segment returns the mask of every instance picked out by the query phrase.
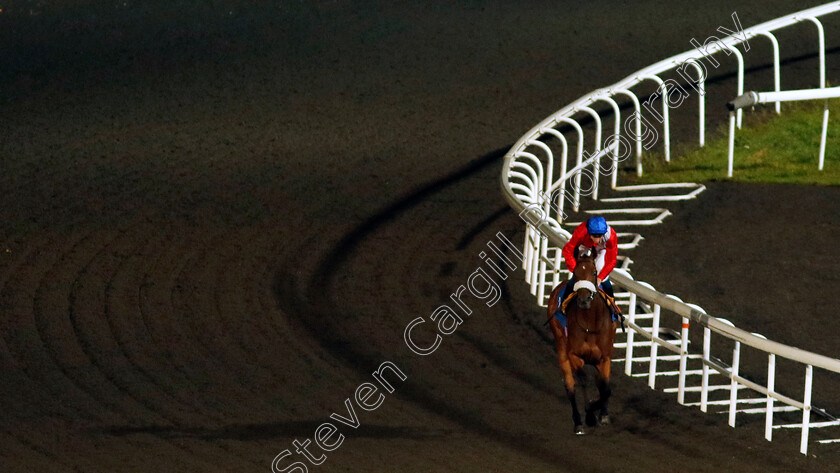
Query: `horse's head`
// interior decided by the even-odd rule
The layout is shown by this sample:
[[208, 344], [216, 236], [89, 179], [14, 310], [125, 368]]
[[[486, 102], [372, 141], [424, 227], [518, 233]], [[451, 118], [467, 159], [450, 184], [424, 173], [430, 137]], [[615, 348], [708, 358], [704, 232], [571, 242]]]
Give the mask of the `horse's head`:
[[597, 292], [597, 271], [595, 263], [597, 254], [595, 249], [581, 245], [578, 247], [576, 263], [573, 275], [577, 281], [573, 289], [578, 294], [576, 299], [578, 307], [585, 309], [589, 309], [594, 298]]

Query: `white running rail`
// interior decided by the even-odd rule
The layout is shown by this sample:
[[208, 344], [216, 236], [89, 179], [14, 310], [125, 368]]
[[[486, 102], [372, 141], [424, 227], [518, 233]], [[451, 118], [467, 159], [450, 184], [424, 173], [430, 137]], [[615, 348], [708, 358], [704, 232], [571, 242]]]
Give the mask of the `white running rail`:
[[[612, 193], [693, 189], [686, 194], [619, 197], [599, 200], [608, 203], [670, 201], [694, 198], [705, 189], [699, 184], [684, 183], [618, 187], [618, 162], [635, 154], [635, 171], [642, 175], [642, 150], [661, 140], [666, 161], [670, 159], [670, 132], [669, 109], [683, 103], [671, 103], [677, 79], [660, 77], [675, 74], [698, 93], [698, 126], [700, 147], [705, 142], [705, 60], [714, 65], [723, 53], [737, 60], [737, 96], [743, 95], [745, 66], [737, 46], [754, 38], [768, 38], [773, 48], [775, 92], [780, 92], [780, 48], [774, 33], [797, 23], [808, 22], [817, 26], [820, 52], [819, 88], [825, 88], [825, 39], [819, 17], [840, 11], [840, 0], [737, 31], [721, 39], [712, 37], [697, 48], [658, 62], [636, 72], [614, 84], [585, 95], [549, 116], [522, 136], [507, 153], [501, 175], [502, 192], [510, 205], [527, 222], [523, 263], [528, 283], [540, 306], [545, 306], [547, 294], [560, 282], [563, 263], [560, 250], [569, 237], [564, 209], [582, 210], [581, 193], [590, 193], [597, 202], [601, 171], [609, 176]], [[648, 373], [643, 373], [652, 389], [661, 377], [676, 376], [678, 385], [665, 390], [676, 392], [680, 404], [697, 405], [704, 411], [715, 405], [726, 406], [730, 425], [735, 426], [737, 414], [765, 414], [765, 438], [771, 441], [773, 429], [796, 428], [801, 430], [800, 453], [808, 453], [809, 433], [815, 428], [840, 426], [838, 419], [812, 405], [812, 392], [815, 367], [834, 376], [840, 373], [840, 360], [781, 344], [738, 328], [725, 319], [709, 316], [702, 308], [656, 290], [650, 284], [634, 280], [626, 270], [631, 261], [625, 258], [621, 267], [613, 271], [612, 281], [627, 292], [616, 294], [626, 306], [629, 326], [626, 343], [615, 344], [625, 349], [625, 372], [633, 377], [633, 363], [648, 363]], [[589, 213], [626, 215], [628, 219], [609, 218], [612, 226], [658, 224], [671, 213], [665, 208], [646, 207], [584, 211]], [[777, 356], [801, 365], [804, 379], [797, 394], [776, 388]], [[740, 366], [741, 352], [746, 348], [762, 351], [768, 357], [766, 383], [749, 380]], [[712, 333], [732, 345], [731, 362], [724, 362], [710, 350]], [[657, 83], [657, 93], [642, 104], [633, 87], [648, 80]], [[703, 353], [690, 353], [690, 325], [702, 326]], [[613, 134], [602, 147], [602, 115], [613, 120]], [[802, 415], [796, 423], [776, 424], [776, 414], [789, 411]], [[594, 150], [586, 152], [584, 127], [595, 128]], [[620, 238], [633, 240], [621, 246], [630, 249], [642, 239], [637, 233], [619, 233]], [[622, 130], [620, 100], [634, 108]], [[575, 166], [567, 170], [570, 141], [576, 141]], [[731, 127], [741, 126], [741, 109], [732, 111]], [[662, 139], [644, 112], [661, 124]], [[686, 402], [686, 394], [699, 393], [698, 403]], [[673, 371], [656, 371], [669, 363], [679, 364]], [[709, 379], [721, 375], [727, 382], [715, 385]], [[657, 97], [662, 103], [661, 112], [650, 106]], [[576, 117], [592, 118], [590, 125], [583, 125]], [[689, 381], [699, 377], [699, 386], [689, 386]], [[836, 438], [823, 438], [820, 443], [838, 442]], [[719, 391], [725, 394], [724, 399], [711, 399]], [[607, 107], [607, 112], [596, 111], [595, 104]], [[659, 355], [659, 347], [676, 355]], [[645, 349], [649, 353], [640, 356], [633, 351]], [[555, 154], [559, 154], [559, 165], [555, 171]], [[689, 364], [699, 363], [699, 369], [689, 369]], [[753, 393], [752, 397], [741, 396], [741, 391]], [[592, 186], [584, 185], [584, 176]]]

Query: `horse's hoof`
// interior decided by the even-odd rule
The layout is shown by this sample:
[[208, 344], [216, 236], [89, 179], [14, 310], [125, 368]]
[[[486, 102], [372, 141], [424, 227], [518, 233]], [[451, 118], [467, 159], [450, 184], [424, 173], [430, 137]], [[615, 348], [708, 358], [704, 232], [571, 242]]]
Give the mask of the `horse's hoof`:
[[610, 416], [605, 414], [600, 417], [600, 424], [603, 425], [609, 425], [611, 422]]
[[575, 434], [579, 436], [585, 435], [585, 432], [582, 426], [576, 426], [575, 429]]

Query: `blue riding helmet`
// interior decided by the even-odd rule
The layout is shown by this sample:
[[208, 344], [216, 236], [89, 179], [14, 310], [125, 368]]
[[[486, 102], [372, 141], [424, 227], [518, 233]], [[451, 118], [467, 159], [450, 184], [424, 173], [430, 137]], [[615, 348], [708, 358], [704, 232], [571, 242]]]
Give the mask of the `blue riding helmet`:
[[591, 217], [587, 222], [587, 230], [590, 235], [602, 235], [606, 233], [608, 228], [606, 220], [602, 217], [597, 216], [595, 217]]

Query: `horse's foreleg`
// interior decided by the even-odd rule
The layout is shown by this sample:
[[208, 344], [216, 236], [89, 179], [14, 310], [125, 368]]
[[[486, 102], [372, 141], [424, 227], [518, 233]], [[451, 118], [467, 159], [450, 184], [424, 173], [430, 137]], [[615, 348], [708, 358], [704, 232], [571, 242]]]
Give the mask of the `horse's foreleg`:
[[577, 403], [575, 393], [575, 384], [576, 386], [575, 374], [577, 370], [572, 364], [567, 353], [567, 345], [569, 342], [565, 334], [558, 321], [551, 315], [549, 322], [555, 338], [559, 366], [563, 375], [566, 394], [571, 406], [575, 433], [579, 435], [584, 434], [582, 426], [581, 415]]
[[608, 412], [608, 402], [611, 395], [611, 390], [609, 381], [610, 377], [611, 358], [605, 358], [598, 364], [598, 374], [596, 382], [599, 392], [599, 399], [596, 404], [592, 406], [595, 409], [600, 409], [599, 416], [599, 422], [602, 424], [610, 424], [610, 418]]
[[576, 385], [575, 377], [570, 363], [568, 359], [562, 360], [561, 358], [560, 362], [561, 370], [563, 371], [564, 375], [565, 386], [567, 397], [571, 406], [575, 433], [578, 435], [584, 434], [582, 425], [581, 414], [577, 404], [575, 387]]

